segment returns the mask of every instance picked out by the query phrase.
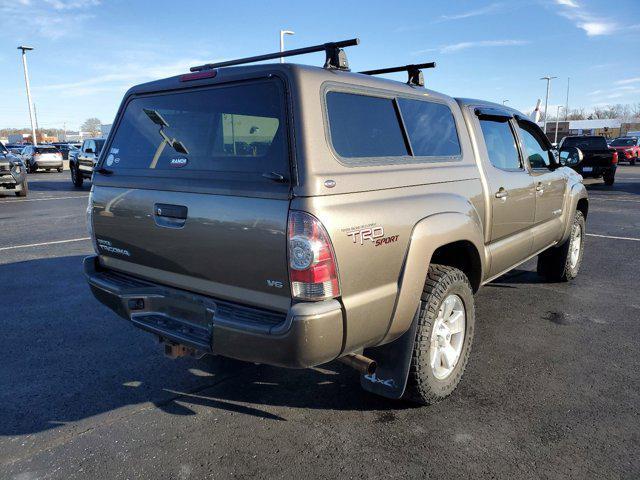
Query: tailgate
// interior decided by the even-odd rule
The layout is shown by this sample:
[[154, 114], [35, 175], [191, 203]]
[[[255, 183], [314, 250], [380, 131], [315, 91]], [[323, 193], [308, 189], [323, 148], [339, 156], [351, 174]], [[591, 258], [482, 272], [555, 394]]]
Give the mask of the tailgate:
[[583, 152], [584, 158], [580, 165], [583, 167], [587, 166], [590, 167], [607, 167], [611, 166], [613, 157], [613, 152], [608, 150], [606, 151], [587, 151], [589, 150]]
[[290, 305], [287, 259], [287, 222], [290, 186], [288, 138], [284, 113], [284, 87], [277, 79], [132, 97], [119, 117], [117, 127], [102, 157], [102, 174], [94, 173], [93, 206], [93, 226], [102, 265], [156, 282], [214, 297], [285, 312]]

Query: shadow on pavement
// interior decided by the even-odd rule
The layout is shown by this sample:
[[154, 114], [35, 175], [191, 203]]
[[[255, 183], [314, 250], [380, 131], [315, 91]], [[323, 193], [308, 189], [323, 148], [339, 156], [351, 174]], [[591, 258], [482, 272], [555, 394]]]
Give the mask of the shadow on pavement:
[[65, 171], [64, 173], [56, 175], [56, 178], [48, 179], [53, 174], [45, 172], [40, 172], [33, 174], [29, 174], [27, 179], [29, 184], [29, 190], [33, 192], [66, 192], [70, 193], [87, 192], [91, 189], [91, 182], [86, 180], [81, 188], [75, 187], [72, 183], [68, 171]]
[[[83, 278], [81, 266], [82, 256], [69, 256], [5, 264], [0, 266], [0, 285], [16, 285], [12, 302], [3, 301], [2, 340], [3, 361], [0, 366], [0, 436], [31, 434], [129, 406], [150, 403], [172, 415], [195, 415], [194, 411], [184, 404], [198, 404], [273, 420], [287, 420], [255, 406], [255, 404], [317, 409], [357, 410], [403, 408], [402, 404], [388, 402], [361, 392], [357, 373], [340, 364], [332, 364], [322, 369], [290, 370], [254, 365], [218, 357], [171, 360], [164, 357], [154, 337], [137, 329], [97, 302], [91, 294]], [[21, 287], [16, 279], [26, 280]]]
[[590, 183], [585, 185], [589, 192], [605, 192], [609, 193], [613, 192], [620, 193], [624, 193], [640, 195], [640, 182], [625, 182], [623, 178], [617, 178], [613, 186], [608, 186], [603, 183]]

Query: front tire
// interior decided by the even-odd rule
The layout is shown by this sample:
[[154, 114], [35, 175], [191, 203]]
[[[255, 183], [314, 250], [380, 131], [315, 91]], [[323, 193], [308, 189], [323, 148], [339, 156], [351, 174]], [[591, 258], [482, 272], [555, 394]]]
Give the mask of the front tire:
[[404, 396], [406, 400], [421, 404], [432, 404], [442, 400], [452, 393], [460, 381], [469, 357], [474, 334], [475, 318], [475, 310], [473, 294], [469, 281], [463, 272], [453, 267], [435, 264], [430, 266], [424, 286], [418, 313], [418, 322], [408, 381]]
[[84, 179], [75, 164], [71, 164], [70, 166], [70, 170], [71, 178], [72, 182], [75, 187], [80, 188], [83, 186], [83, 181]]
[[26, 197], [28, 192], [28, 185], [27, 180], [24, 180], [21, 185], [22, 187], [20, 191], [15, 192], [15, 195], [18, 197]]
[[562, 245], [551, 248], [541, 253], [538, 257], [537, 270], [539, 274], [549, 281], [562, 282], [572, 281], [577, 276], [582, 262], [584, 246], [585, 230], [586, 224], [584, 216], [581, 211], [576, 211], [571, 228], [570, 236]]

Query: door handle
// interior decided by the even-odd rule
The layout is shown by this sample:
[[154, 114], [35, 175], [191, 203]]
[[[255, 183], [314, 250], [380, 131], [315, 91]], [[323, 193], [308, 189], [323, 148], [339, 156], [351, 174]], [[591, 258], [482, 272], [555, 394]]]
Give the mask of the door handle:
[[507, 196], [508, 198], [508, 191], [502, 187], [495, 193], [495, 197], [501, 199], [506, 199]]
[[154, 207], [154, 214], [159, 217], [164, 217], [181, 220], [187, 220], [188, 209], [186, 206], [167, 204], [161, 204], [157, 203]]
[[185, 206], [166, 204], [154, 204], [154, 220], [156, 224], [161, 227], [172, 228], [183, 228], [186, 222], [188, 211], [187, 207]]

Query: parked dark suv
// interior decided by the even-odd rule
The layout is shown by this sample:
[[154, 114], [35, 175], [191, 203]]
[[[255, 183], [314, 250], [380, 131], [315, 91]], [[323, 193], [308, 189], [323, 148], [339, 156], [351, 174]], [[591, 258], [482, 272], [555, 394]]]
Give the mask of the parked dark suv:
[[84, 139], [80, 148], [72, 151], [69, 157], [69, 166], [72, 183], [77, 187], [82, 187], [84, 180], [91, 178], [95, 165], [105, 143], [105, 139], [99, 138]]

